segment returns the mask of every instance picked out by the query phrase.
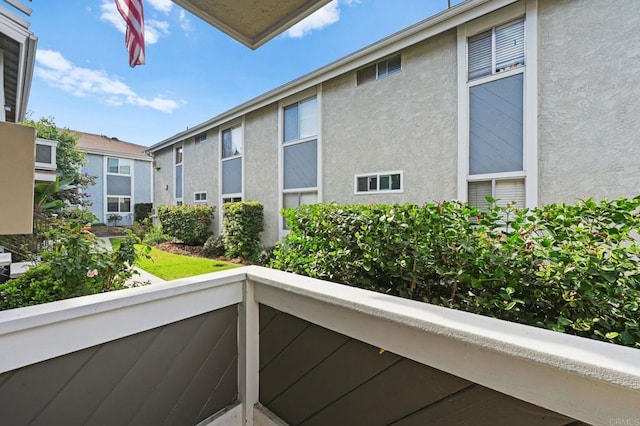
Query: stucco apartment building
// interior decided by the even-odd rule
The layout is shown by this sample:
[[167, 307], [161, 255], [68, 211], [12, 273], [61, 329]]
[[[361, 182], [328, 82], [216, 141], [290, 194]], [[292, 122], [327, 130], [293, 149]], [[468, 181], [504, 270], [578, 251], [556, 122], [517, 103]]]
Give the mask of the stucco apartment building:
[[131, 225], [134, 221], [134, 206], [138, 203], [152, 203], [152, 157], [144, 152], [147, 147], [120, 140], [116, 138], [76, 131], [70, 131], [78, 137], [77, 145], [78, 150], [85, 153], [86, 165], [82, 167], [82, 172], [97, 177], [95, 185], [85, 189], [89, 195], [88, 200], [91, 204], [89, 210], [98, 217], [98, 221], [110, 225], [116, 224], [109, 221], [109, 216], [115, 214], [120, 216], [119, 225]]
[[528, 206], [592, 197], [599, 199], [640, 194], [640, 50], [640, 17], [635, 0], [562, 1], [554, 0], [469, 0], [156, 144], [148, 149], [154, 156], [154, 205], [205, 203], [218, 206], [229, 200], [258, 200], [265, 205], [264, 243], [271, 244], [287, 233], [279, 209], [319, 202], [354, 203], [398, 203], [458, 199], [481, 206], [486, 195]]

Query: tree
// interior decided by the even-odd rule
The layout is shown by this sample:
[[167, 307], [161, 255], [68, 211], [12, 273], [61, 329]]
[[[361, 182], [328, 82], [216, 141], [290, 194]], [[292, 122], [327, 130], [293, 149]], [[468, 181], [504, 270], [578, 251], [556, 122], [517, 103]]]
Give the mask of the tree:
[[97, 176], [91, 176], [80, 171], [82, 166], [86, 164], [84, 153], [79, 152], [77, 148], [77, 136], [73, 135], [68, 129], [60, 129], [56, 125], [53, 117], [43, 117], [36, 121], [28, 118], [23, 124], [36, 128], [37, 136], [44, 139], [53, 140], [58, 141], [56, 158], [57, 168], [57, 174], [60, 181], [64, 181], [67, 185], [64, 189], [57, 191], [51, 195], [49, 201], [60, 200], [72, 205], [79, 205], [86, 206], [90, 204], [85, 198], [89, 195], [81, 191], [85, 188], [94, 185]]

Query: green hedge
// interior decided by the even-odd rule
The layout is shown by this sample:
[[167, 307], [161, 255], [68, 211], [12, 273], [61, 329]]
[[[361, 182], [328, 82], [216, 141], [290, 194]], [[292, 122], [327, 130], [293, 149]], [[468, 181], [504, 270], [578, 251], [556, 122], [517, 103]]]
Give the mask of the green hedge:
[[246, 202], [241, 202], [227, 203], [223, 204], [223, 222], [225, 255], [230, 258], [241, 257], [251, 260], [256, 260], [260, 252], [261, 246], [260, 234], [263, 230], [263, 205], [259, 202], [250, 201]]
[[209, 227], [213, 220], [215, 207], [207, 206], [184, 205], [182, 206], [159, 206], [156, 212], [164, 233], [188, 245], [202, 245], [211, 234]]
[[291, 229], [284, 243], [277, 247], [271, 267], [498, 318], [630, 346], [640, 347], [640, 250], [636, 239], [640, 226], [640, 196], [632, 199], [596, 202], [592, 200], [581, 201], [574, 205], [554, 204], [531, 210], [500, 206], [484, 212], [457, 202], [417, 205], [310, 205], [284, 212]]
[[150, 217], [152, 211], [153, 205], [152, 203], [136, 203], [134, 206], [134, 218], [135, 222], [140, 222], [149, 217]]

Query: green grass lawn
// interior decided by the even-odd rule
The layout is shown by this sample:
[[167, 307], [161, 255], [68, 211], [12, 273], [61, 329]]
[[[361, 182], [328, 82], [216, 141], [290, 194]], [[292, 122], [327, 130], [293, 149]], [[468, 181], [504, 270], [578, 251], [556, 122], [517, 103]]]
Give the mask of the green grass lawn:
[[[193, 276], [235, 268], [241, 266], [232, 263], [211, 259], [187, 256], [169, 253], [155, 248], [152, 248], [149, 254], [151, 258], [149, 259], [141, 257], [136, 261], [136, 266], [158, 277], [168, 281]], [[118, 249], [121, 238], [111, 238], [111, 243], [114, 249]], [[143, 246], [136, 246], [141, 249]]]

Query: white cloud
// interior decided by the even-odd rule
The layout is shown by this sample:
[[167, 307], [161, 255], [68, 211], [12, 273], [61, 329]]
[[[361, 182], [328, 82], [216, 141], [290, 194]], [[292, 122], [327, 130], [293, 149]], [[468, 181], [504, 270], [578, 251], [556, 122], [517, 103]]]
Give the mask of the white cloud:
[[100, 8], [102, 12], [100, 16], [101, 20], [105, 21], [111, 24], [122, 33], [125, 33], [126, 25], [123, 19], [119, 13], [116, 6], [115, 2], [111, 2], [106, 0], [103, 0]]
[[340, 17], [340, 12], [337, 0], [333, 0], [333, 1], [296, 24], [287, 31], [286, 31], [285, 35], [293, 38], [300, 38], [313, 31], [321, 29], [338, 21]]
[[37, 66], [34, 74], [51, 86], [70, 93], [77, 97], [91, 96], [102, 98], [107, 105], [114, 106], [120, 106], [126, 104], [152, 108], [169, 114], [179, 106], [178, 102], [159, 96], [149, 99], [139, 96], [125, 83], [101, 70], [95, 70], [74, 65], [66, 59], [58, 52], [49, 50], [39, 49], [36, 55]]
[[[104, 0], [100, 6], [101, 12], [100, 18], [104, 21], [109, 23], [115, 27], [119, 31], [124, 34], [126, 31], [126, 25], [123, 19], [119, 13], [114, 1]], [[157, 43], [161, 37], [168, 36], [169, 34], [169, 23], [165, 21], [147, 19], [145, 22], [145, 44], [151, 45]], [[163, 1], [156, 0], [159, 4]], [[171, 0], [167, 1], [171, 4]]]
[[191, 21], [190, 20], [187, 16], [185, 11], [184, 10], [180, 10], [179, 17], [179, 23], [182, 30], [186, 32], [190, 32], [192, 29]]
[[55, 69], [62, 71], [67, 71], [73, 68], [72, 64], [68, 61], [58, 52], [46, 50], [37, 50], [37, 59], [40, 64], [48, 68]]
[[147, 3], [150, 4], [155, 9], [161, 12], [167, 13], [167, 14], [171, 11], [173, 4], [174, 3], [170, 0], [147, 0]]
[[334, 0], [298, 23], [285, 32], [285, 36], [293, 38], [300, 38], [315, 30], [321, 29], [340, 20], [340, 10], [339, 5], [343, 4], [350, 7], [360, 4], [361, 0]]
[[160, 37], [169, 36], [169, 25], [166, 21], [149, 20], [145, 20], [145, 43], [149, 44], [153, 44], [157, 43]]

